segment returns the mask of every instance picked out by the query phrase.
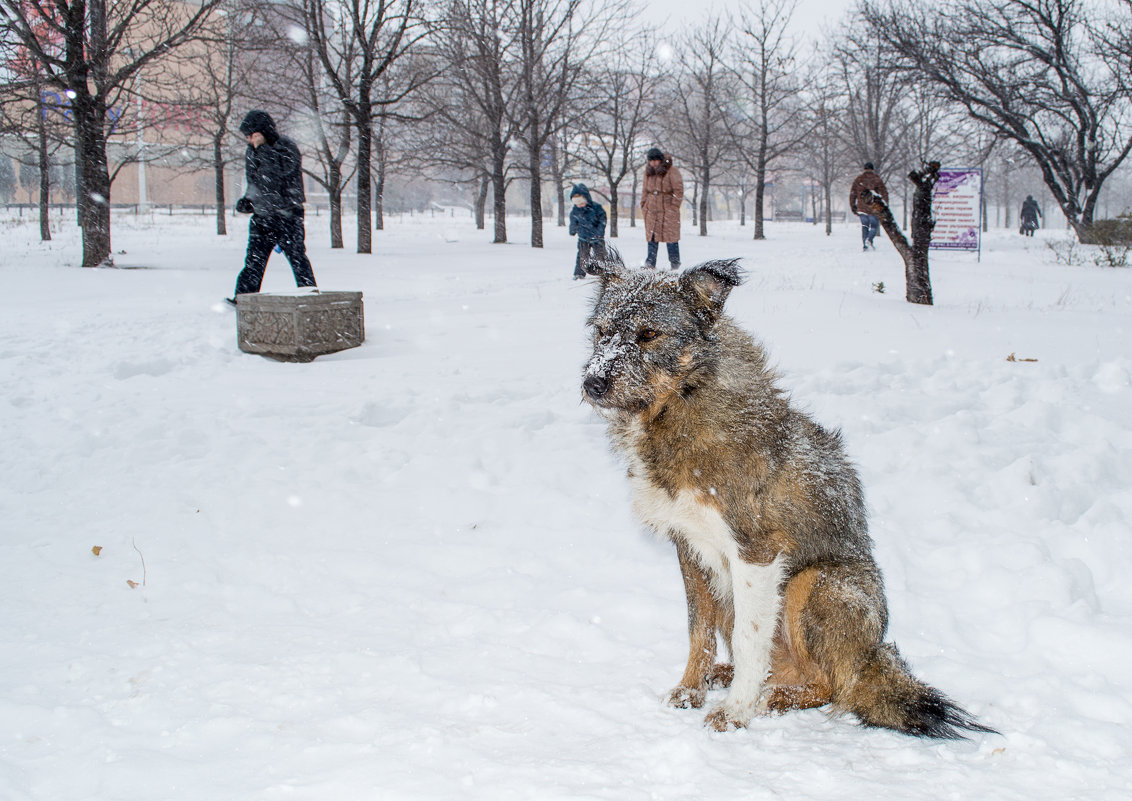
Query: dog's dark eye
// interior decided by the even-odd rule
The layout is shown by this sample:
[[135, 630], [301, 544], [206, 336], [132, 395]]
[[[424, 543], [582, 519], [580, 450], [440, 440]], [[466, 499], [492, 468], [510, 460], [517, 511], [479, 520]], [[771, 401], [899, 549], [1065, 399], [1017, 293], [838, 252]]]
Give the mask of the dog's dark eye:
[[640, 330], [637, 335], [637, 341], [641, 343], [649, 342], [654, 340], [661, 335], [660, 333], [652, 329], [646, 328]]

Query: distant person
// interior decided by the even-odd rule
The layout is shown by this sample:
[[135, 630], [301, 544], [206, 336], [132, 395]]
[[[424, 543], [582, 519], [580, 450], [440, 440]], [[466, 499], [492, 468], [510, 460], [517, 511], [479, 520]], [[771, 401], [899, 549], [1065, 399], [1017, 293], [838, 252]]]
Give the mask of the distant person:
[[878, 217], [863, 210], [858, 210], [858, 200], [863, 200], [866, 192], [874, 192], [881, 197], [887, 205], [888, 195], [884, 182], [876, 172], [872, 162], [865, 162], [864, 170], [854, 181], [851, 187], [849, 198], [849, 205], [851, 212], [858, 215], [862, 226], [862, 249], [866, 251], [871, 247], [875, 250], [874, 240], [879, 230], [880, 225]]
[[578, 247], [573, 276], [575, 280], [585, 278], [587, 274], [586, 265], [592, 260], [605, 260], [606, 251], [604, 242], [607, 218], [605, 210], [600, 204], [594, 203], [587, 187], [580, 182], [573, 187], [570, 198], [574, 206], [570, 214], [569, 234], [578, 236]]
[[644, 224], [648, 249], [645, 266], [651, 269], [656, 267], [659, 243], [666, 243], [671, 269], [676, 270], [680, 267], [679, 241], [682, 204], [684, 193], [682, 177], [679, 171], [674, 165], [671, 157], [664, 154], [659, 148], [653, 147], [646, 154], [647, 161], [640, 205], [643, 211]]
[[[236, 211], [251, 214], [245, 266], [238, 276], [235, 295], [259, 292], [269, 256], [273, 248], [278, 247], [289, 261], [298, 287], [317, 291], [315, 278], [305, 250], [304, 197], [300, 150], [291, 139], [279, 134], [272, 118], [266, 111], [253, 110], [247, 114], [239, 129], [249, 143], [245, 151], [246, 193], [236, 204]], [[235, 306], [235, 297], [226, 299]]]
[[1021, 207], [1020, 215], [1021, 225], [1020, 232], [1024, 235], [1032, 237], [1034, 232], [1039, 226], [1038, 218], [1042, 216], [1039, 206], [1031, 194], [1027, 196]]

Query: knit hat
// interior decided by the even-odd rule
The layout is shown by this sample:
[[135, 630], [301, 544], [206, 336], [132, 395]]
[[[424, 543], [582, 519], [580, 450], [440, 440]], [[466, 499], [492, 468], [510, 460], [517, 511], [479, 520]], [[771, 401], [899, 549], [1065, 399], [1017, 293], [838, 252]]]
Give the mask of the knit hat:
[[866, 162], [864, 165], [864, 169], [869, 170], [874, 170], [875, 168], [873, 163], [871, 162]]
[[648, 150], [646, 158], [648, 161], [659, 160], [663, 161], [664, 157], [663, 153], [658, 147], [653, 147]]

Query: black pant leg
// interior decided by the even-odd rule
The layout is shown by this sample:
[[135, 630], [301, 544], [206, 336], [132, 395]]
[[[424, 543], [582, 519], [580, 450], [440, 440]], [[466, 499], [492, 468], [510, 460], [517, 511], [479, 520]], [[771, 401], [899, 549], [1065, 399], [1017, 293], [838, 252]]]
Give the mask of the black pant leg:
[[657, 259], [659, 244], [654, 238], [647, 243], [647, 254], [645, 262], [645, 266], [650, 269], [655, 268]]
[[316, 283], [313, 270], [305, 251], [305, 230], [304, 215], [300, 212], [290, 217], [278, 217], [281, 236], [278, 243], [290, 263], [297, 287], [315, 287]]
[[244, 267], [238, 277], [234, 294], [242, 294], [259, 292], [269, 255], [279, 236], [269, 218], [252, 215], [249, 226], [249, 236]]
[[606, 261], [608, 258], [608, 254], [604, 240], [598, 240], [591, 243], [591, 261], [602, 262]]

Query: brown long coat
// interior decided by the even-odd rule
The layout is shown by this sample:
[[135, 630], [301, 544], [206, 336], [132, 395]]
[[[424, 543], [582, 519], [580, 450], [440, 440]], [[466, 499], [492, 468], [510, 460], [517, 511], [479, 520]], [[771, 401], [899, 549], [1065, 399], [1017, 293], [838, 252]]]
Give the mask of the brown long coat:
[[680, 238], [680, 228], [681, 210], [684, 193], [682, 177], [679, 170], [673, 165], [671, 156], [665, 156], [659, 167], [654, 170], [651, 166], [646, 165], [640, 205], [643, 212], [646, 241], [669, 242], [678, 242]]
[[867, 190], [875, 192], [880, 195], [886, 204], [888, 203], [888, 194], [884, 182], [876, 172], [870, 169], [865, 169], [854, 181], [851, 187], [849, 198], [850, 211], [855, 214], [860, 213], [857, 208], [857, 201]]

